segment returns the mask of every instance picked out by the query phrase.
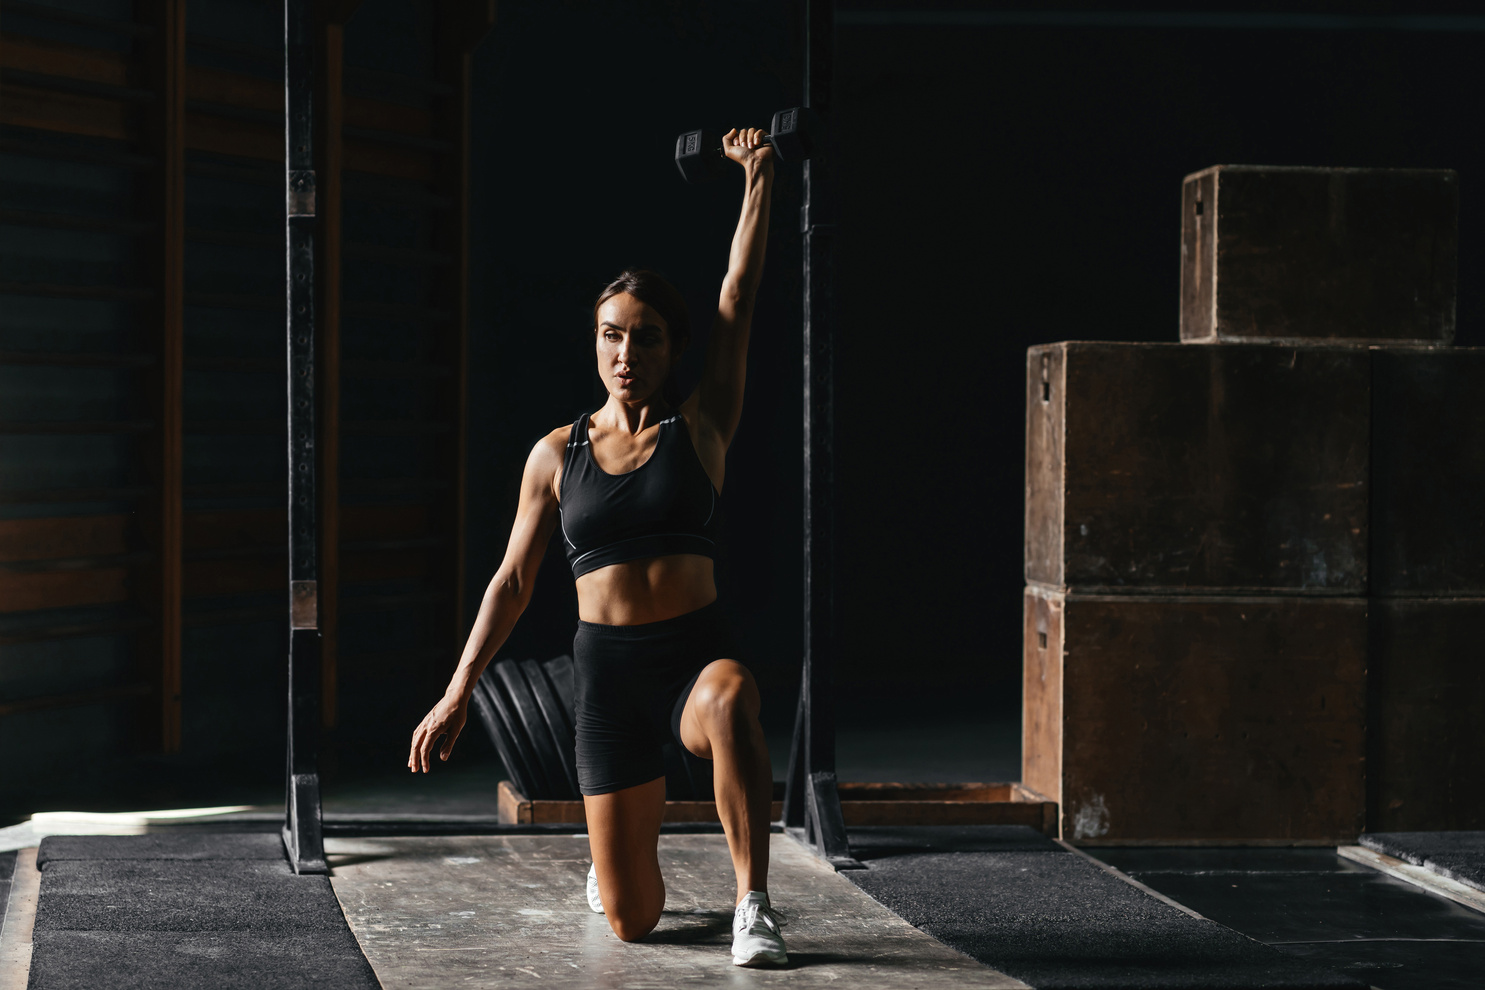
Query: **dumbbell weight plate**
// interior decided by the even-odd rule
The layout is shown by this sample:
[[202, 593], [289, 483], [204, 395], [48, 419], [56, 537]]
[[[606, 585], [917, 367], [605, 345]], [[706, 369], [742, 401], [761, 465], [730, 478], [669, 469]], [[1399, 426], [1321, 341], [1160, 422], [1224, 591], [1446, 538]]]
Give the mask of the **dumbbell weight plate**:
[[471, 696], [471, 702], [492, 741], [513, 784], [523, 796], [529, 796], [534, 790], [535, 781], [510, 734], [508, 724], [492, 696], [491, 689], [494, 685], [494, 679], [488, 668], [476, 684]]
[[490, 676], [487, 686], [487, 692], [505, 729], [519, 762], [524, 766], [531, 789], [522, 792], [527, 798], [542, 798], [550, 794], [550, 787], [518, 715], [500, 677], [500, 665], [515, 662], [507, 660], [486, 669]]
[[720, 138], [716, 133], [704, 130], [683, 132], [677, 139], [675, 157], [676, 164], [686, 182], [694, 184], [718, 177], [724, 173], [727, 163], [725, 158], [718, 154], [721, 143]]
[[535, 700], [548, 730], [560, 764], [560, 776], [566, 779], [571, 795], [575, 798], [580, 793], [575, 758], [575, 732], [558, 697], [541, 665], [532, 660], [524, 660], [520, 666], [531, 693]]
[[818, 131], [818, 118], [812, 109], [804, 107], [796, 107], [776, 112], [773, 116], [769, 136], [779, 158], [786, 162], [802, 161], [811, 157], [814, 151], [814, 136]]
[[531, 798], [552, 799], [567, 799], [571, 797], [566, 786], [566, 777], [555, 742], [534, 698], [518, 661], [506, 660], [495, 665], [496, 674], [516, 725], [512, 727], [519, 748], [523, 740], [526, 745], [525, 757], [540, 779], [538, 792], [526, 795]]
[[572, 658], [567, 655], [562, 655], [545, 662], [542, 665], [557, 694], [569, 722], [575, 729], [575, 698], [574, 667]]

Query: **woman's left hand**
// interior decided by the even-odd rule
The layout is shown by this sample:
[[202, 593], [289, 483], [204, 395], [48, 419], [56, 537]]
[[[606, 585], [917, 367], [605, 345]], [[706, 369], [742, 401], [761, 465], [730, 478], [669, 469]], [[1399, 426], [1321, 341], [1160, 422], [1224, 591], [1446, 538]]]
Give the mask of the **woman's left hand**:
[[774, 148], [765, 140], [766, 132], [759, 128], [750, 128], [738, 129], [734, 128], [722, 136], [722, 146], [727, 157], [745, 166], [752, 164], [766, 164], [771, 165], [774, 158]]

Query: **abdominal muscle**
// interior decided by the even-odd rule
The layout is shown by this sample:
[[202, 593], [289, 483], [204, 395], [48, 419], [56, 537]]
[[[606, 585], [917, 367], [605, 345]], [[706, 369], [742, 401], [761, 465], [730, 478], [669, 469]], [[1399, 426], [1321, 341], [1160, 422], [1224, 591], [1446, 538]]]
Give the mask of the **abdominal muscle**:
[[609, 565], [581, 575], [576, 581], [580, 620], [609, 625], [635, 625], [666, 620], [698, 609], [717, 600], [712, 559], [697, 555], [682, 554], [637, 559]]

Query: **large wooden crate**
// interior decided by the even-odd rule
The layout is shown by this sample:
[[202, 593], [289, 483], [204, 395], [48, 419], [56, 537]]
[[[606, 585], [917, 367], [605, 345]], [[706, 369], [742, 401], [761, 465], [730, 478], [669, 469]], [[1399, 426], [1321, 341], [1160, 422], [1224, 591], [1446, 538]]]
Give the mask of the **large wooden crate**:
[[[1469, 598], [1485, 598], [1485, 397], [1485, 348], [1379, 348], [1372, 351], [1372, 458], [1370, 588], [1373, 595]], [[1475, 656], [1485, 656], [1485, 649], [1475, 646]]]
[[1369, 432], [1369, 355], [1362, 349], [1257, 345], [1190, 347], [1178, 344], [1064, 342], [1030, 348], [1027, 372], [1025, 575], [1029, 583], [1091, 592], [1155, 594], [1366, 594]]
[[1352, 841], [1363, 828], [1365, 805], [1367, 602], [1356, 598], [1199, 598], [1075, 595], [1030, 588], [1025, 592], [1023, 784], [1059, 803], [1061, 836], [1079, 844]]
[[[1017, 783], [918, 784], [845, 782], [837, 785], [846, 826], [901, 825], [1024, 825], [1055, 836], [1058, 817], [1055, 802]], [[554, 824], [586, 822], [583, 801], [528, 800], [508, 781], [499, 782], [499, 821], [510, 824]], [[665, 822], [715, 823], [720, 821], [713, 801], [666, 801]], [[770, 819], [777, 821], [782, 817], [782, 790], [777, 786]]]
[[1485, 598], [1449, 600], [1411, 599], [1374, 599], [1371, 603], [1370, 693], [1368, 737], [1368, 831], [1485, 830], [1485, 645]]
[[1182, 198], [1181, 289], [1181, 340], [1207, 342], [1265, 339], [1450, 343], [1455, 329], [1458, 182], [1455, 172], [1444, 170], [1216, 166], [1186, 177]]

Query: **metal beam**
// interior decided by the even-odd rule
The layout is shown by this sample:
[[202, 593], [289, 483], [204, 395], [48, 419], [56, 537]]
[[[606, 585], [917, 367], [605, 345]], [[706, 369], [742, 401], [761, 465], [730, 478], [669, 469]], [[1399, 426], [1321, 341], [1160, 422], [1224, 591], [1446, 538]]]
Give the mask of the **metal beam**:
[[320, 716], [321, 645], [318, 624], [318, 527], [316, 433], [315, 247], [317, 228], [315, 193], [316, 26], [313, 0], [285, 0], [286, 252], [288, 447], [289, 650], [286, 814], [283, 838], [289, 863], [296, 873], [328, 873], [324, 855], [317, 750]]
[[834, 244], [836, 232], [832, 178], [833, 71], [834, 67], [833, 0], [805, 0], [805, 104], [816, 112], [821, 128], [812, 157], [804, 163], [801, 227], [803, 235], [804, 495], [804, 657], [801, 693], [785, 798], [784, 821], [789, 832], [838, 869], [861, 867], [850, 855], [836, 784], [835, 724], [833, 700], [836, 633], [835, 588], [835, 457], [834, 388], [835, 361]]

